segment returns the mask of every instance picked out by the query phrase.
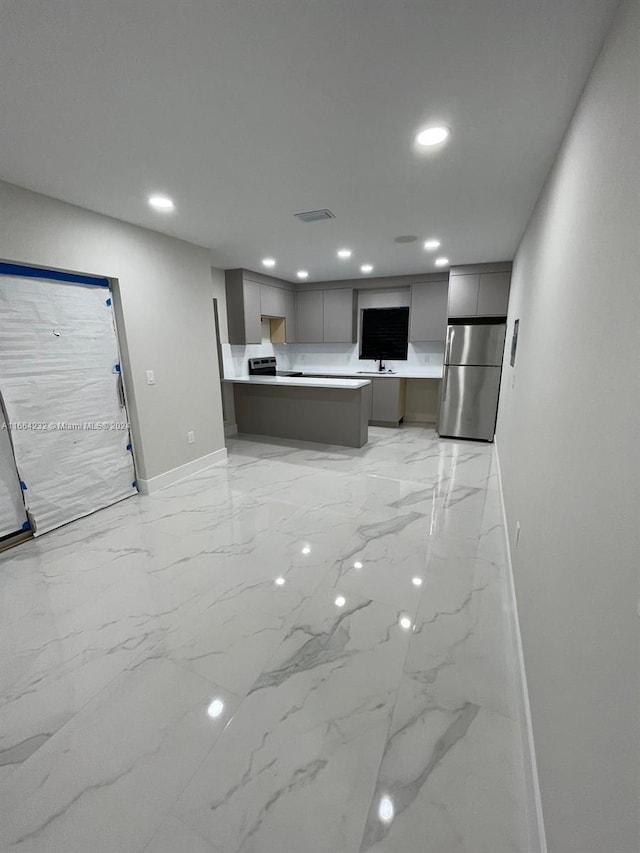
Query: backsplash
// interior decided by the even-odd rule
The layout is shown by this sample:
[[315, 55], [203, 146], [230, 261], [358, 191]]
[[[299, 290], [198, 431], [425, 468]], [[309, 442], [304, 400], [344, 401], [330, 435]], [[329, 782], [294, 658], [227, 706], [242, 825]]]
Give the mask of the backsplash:
[[283, 356], [275, 350], [287, 350], [287, 345], [277, 346], [270, 343], [246, 345], [233, 345], [222, 343], [223, 370], [225, 378], [232, 378], [248, 374], [248, 358], [271, 356], [277, 356], [279, 368], [288, 369]]
[[[236, 345], [222, 344], [223, 364], [225, 377], [231, 378], [248, 374], [248, 358], [276, 355], [279, 370], [303, 370], [309, 372], [320, 372], [333, 369], [349, 370], [375, 369], [377, 363], [371, 359], [363, 360], [358, 359], [359, 349], [357, 344], [278, 344], [265, 343], [252, 345]], [[443, 363], [444, 343], [409, 344], [407, 361], [385, 361], [385, 365], [392, 369], [417, 369], [428, 366], [438, 366]]]

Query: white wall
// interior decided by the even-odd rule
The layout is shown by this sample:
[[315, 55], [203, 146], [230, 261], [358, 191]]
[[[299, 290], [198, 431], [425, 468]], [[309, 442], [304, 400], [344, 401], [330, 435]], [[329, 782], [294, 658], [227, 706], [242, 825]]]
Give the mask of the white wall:
[[[0, 183], [0, 259], [117, 278], [116, 310], [139, 478], [147, 480], [224, 448], [221, 402], [212, 299], [216, 294], [208, 250], [4, 183]], [[146, 385], [146, 369], [155, 370], [156, 385]], [[187, 444], [187, 431], [195, 431], [196, 444]]]
[[[508, 327], [509, 339], [515, 318], [520, 318], [520, 337], [515, 371], [505, 364], [497, 432], [544, 815], [550, 853], [639, 853], [640, 837], [638, 820], [640, 787], [640, 621], [638, 614], [640, 551], [640, 463], [638, 436], [640, 405], [640, 1], [623, 2], [514, 261]], [[516, 544], [516, 522], [522, 531]]]

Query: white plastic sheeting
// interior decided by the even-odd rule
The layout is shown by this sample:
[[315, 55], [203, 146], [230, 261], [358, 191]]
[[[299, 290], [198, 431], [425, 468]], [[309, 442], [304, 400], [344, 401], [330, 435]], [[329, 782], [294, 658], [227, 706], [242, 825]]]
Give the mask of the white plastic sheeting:
[[119, 393], [118, 353], [109, 291], [105, 288], [35, 279], [0, 276], [0, 388], [11, 433], [19, 479], [25, 484], [24, 499], [36, 536], [135, 493], [135, 477], [125, 410], [121, 405]]
[[5, 427], [5, 423], [1, 405], [0, 406], [0, 538], [21, 531], [23, 524], [27, 521], [27, 517], [18, 478], [9, 432]]

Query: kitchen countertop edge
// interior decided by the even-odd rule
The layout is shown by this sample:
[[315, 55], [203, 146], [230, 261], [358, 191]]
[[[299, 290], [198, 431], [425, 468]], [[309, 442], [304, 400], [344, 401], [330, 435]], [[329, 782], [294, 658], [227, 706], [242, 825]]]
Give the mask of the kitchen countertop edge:
[[222, 382], [234, 384], [249, 384], [291, 387], [309, 387], [344, 390], [357, 390], [370, 384], [370, 378], [354, 379], [339, 379], [336, 373], [336, 379], [307, 376], [296, 377], [266, 376], [245, 376], [224, 378]]

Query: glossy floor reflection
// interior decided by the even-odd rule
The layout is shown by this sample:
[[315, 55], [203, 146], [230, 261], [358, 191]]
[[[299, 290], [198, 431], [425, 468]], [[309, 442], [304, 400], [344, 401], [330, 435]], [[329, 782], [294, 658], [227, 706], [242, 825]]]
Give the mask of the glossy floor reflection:
[[415, 853], [526, 853], [522, 772], [505, 579], [504, 535], [492, 446], [439, 440], [430, 428], [406, 427], [396, 430], [370, 429], [370, 445], [360, 450], [251, 439], [229, 441], [229, 462], [150, 497], [135, 497], [0, 556], [0, 618], [2, 637], [0, 728], [0, 850], [27, 853], [205, 853]]

